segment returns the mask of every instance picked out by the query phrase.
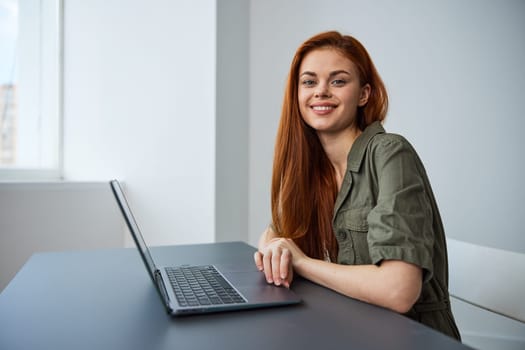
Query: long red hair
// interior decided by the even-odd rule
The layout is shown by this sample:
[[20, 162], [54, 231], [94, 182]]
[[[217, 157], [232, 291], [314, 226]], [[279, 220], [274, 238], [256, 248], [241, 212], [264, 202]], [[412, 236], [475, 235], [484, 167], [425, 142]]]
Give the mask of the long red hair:
[[370, 84], [371, 91], [367, 104], [357, 111], [357, 125], [362, 130], [376, 120], [384, 121], [388, 106], [388, 99], [385, 87], [375, 67], [363, 45], [353, 37], [331, 31], [316, 35], [305, 42], [298, 48], [292, 62], [287, 82], [275, 147], [271, 192], [271, 203], [273, 227], [277, 235], [293, 239], [308, 256], [320, 259], [325, 258], [325, 249], [332, 261], [337, 259], [338, 246], [332, 228], [332, 220], [334, 205], [338, 190], [333, 167], [325, 152], [315, 131], [303, 121], [299, 109], [298, 101], [299, 69], [303, 59], [311, 51], [327, 47], [335, 49], [353, 62], [357, 68], [361, 85]]

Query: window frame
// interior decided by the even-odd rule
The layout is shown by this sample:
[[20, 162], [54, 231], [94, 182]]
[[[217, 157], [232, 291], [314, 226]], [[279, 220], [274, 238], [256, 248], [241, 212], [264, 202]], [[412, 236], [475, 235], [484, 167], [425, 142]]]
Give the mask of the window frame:
[[[56, 35], [56, 59], [57, 57], [55, 78], [56, 82], [56, 100], [50, 103], [56, 104], [56, 115], [51, 116], [56, 124], [51, 129], [56, 130], [56, 139], [53, 141], [56, 142], [56, 167], [21, 167], [4, 165], [0, 165], [0, 182], [15, 182], [38, 181], [56, 181], [63, 180], [63, 105], [64, 107], [63, 98], [64, 52], [64, 5], [63, 0], [55, 0], [52, 6], [56, 7], [56, 19], [55, 23]], [[39, 0], [44, 4], [48, 0]]]

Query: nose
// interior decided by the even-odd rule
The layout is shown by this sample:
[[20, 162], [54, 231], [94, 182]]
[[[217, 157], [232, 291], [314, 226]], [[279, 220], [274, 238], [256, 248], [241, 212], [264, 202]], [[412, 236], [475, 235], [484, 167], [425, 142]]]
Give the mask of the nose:
[[316, 98], [325, 98], [330, 97], [330, 93], [326, 83], [319, 83], [315, 91], [315, 94], [314, 94]]

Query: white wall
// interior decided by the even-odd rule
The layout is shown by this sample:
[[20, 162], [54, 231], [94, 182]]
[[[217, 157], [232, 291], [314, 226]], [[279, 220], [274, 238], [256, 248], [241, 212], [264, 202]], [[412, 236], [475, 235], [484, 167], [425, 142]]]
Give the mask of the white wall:
[[0, 293], [34, 252], [113, 248], [122, 247], [124, 243], [123, 229], [124, 225], [119, 216], [118, 207], [108, 187], [99, 183], [71, 183], [58, 182], [54, 183], [0, 183]]
[[248, 240], [248, 172], [249, 98], [249, 32], [249, 1], [241, 0], [222, 0], [217, 3], [217, 31], [216, 36], [217, 56], [216, 65], [217, 72], [216, 91], [216, 143], [215, 160], [216, 164], [215, 201], [215, 237], [217, 241], [234, 240]]
[[[88, 249], [133, 245], [107, 182], [111, 178], [121, 178], [146, 240], [152, 245], [190, 243], [247, 239], [248, 153], [248, 78], [249, 2], [242, 0], [221, 0], [219, 9], [214, 0], [183, 2], [161, 1], [150, 4], [144, 1], [92, 1], [88, 3], [71, 0], [64, 3], [64, 162], [66, 183], [0, 183], [0, 291], [34, 252], [54, 250]], [[19, 220], [23, 213], [28, 220]]]
[[81, 181], [106, 181], [112, 178], [119, 178], [125, 182], [130, 201], [146, 240], [152, 245], [208, 242], [214, 240], [215, 160], [215, 116], [216, 4], [215, 0], [177, 1], [161, 0], [153, 2], [141, 1], [91, 1], [71, 0], [64, 3], [64, 170], [66, 180]]

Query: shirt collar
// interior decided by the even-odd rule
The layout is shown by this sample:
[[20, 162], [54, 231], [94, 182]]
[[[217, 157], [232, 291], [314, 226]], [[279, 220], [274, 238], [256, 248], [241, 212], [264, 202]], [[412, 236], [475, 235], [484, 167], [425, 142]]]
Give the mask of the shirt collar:
[[354, 142], [349, 152], [347, 159], [347, 167], [349, 171], [355, 172], [359, 171], [362, 161], [363, 161], [367, 146], [371, 139], [376, 135], [381, 133], [385, 133], [385, 130], [382, 125], [380, 121], [376, 121], [365, 128], [361, 135], [358, 136]]

